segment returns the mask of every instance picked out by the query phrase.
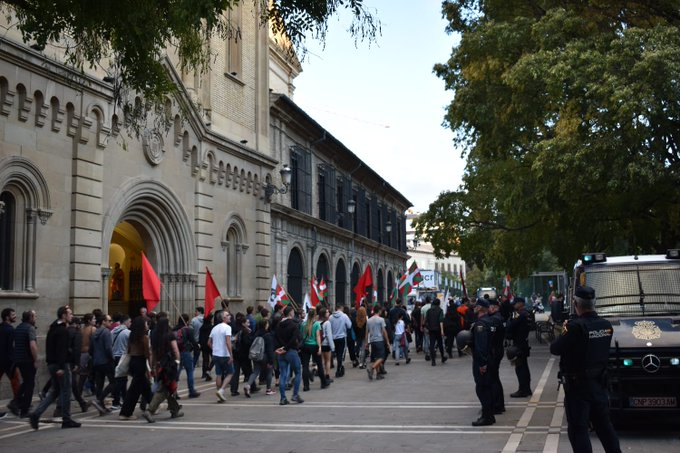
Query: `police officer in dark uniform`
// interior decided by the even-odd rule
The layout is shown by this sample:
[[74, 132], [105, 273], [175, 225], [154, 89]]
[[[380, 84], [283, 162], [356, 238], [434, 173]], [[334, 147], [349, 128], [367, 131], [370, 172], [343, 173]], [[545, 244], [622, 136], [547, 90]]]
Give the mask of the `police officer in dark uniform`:
[[575, 309], [578, 317], [566, 323], [561, 336], [550, 345], [551, 354], [560, 355], [560, 372], [565, 392], [564, 406], [568, 424], [568, 435], [573, 451], [587, 453], [592, 452], [588, 426], [589, 421], [592, 423], [605, 451], [609, 453], [621, 451], [617, 435], [610, 421], [606, 377], [606, 371], [613, 330], [611, 323], [607, 320], [598, 316], [594, 310], [595, 292], [591, 287], [576, 287], [574, 298]]
[[531, 379], [530, 372], [528, 365], [528, 358], [530, 354], [530, 347], [528, 343], [528, 337], [530, 329], [530, 316], [525, 307], [525, 299], [522, 297], [515, 297], [513, 303], [516, 312], [513, 318], [508, 321], [506, 333], [508, 339], [511, 339], [513, 343], [518, 349], [518, 353], [515, 363], [515, 371], [518, 379], [519, 389], [510, 395], [512, 398], [520, 398], [532, 395], [530, 384]]
[[489, 301], [485, 299], [478, 299], [474, 309], [477, 319], [472, 328], [473, 342], [473, 375], [476, 386], [476, 393], [482, 406], [482, 414], [476, 421], [472, 422], [472, 426], [483, 426], [492, 425], [496, 421], [494, 415], [493, 382], [493, 369], [495, 365], [493, 353], [492, 333], [492, 322], [488, 315]]
[[488, 317], [491, 324], [492, 336], [493, 368], [491, 369], [493, 382], [492, 386], [494, 405], [494, 414], [500, 414], [505, 412], [504, 397], [504, 392], [499, 373], [501, 363], [504, 353], [505, 328], [503, 316], [500, 311], [499, 303], [497, 299], [489, 299], [489, 312]]

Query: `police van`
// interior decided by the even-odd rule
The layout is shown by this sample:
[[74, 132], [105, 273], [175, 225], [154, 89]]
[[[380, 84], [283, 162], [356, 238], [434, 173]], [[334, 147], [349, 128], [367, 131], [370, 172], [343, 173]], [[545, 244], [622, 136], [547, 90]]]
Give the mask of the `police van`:
[[[649, 255], [610, 257], [603, 253], [584, 254], [575, 266], [572, 292], [577, 285], [594, 287], [596, 298], [595, 309], [599, 315], [608, 319], [613, 324], [614, 332], [611, 343], [608, 372], [611, 411], [616, 415], [640, 412], [664, 412], [680, 414], [680, 249], [668, 250], [667, 255]], [[569, 310], [574, 313], [573, 305]]]

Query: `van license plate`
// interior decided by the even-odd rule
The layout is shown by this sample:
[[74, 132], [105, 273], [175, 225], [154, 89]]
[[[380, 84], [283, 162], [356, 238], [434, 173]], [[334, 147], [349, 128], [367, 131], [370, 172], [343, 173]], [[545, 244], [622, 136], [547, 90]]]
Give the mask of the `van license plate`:
[[647, 407], [677, 407], [677, 402], [675, 397], [629, 397], [629, 403], [630, 407], [646, 408]]

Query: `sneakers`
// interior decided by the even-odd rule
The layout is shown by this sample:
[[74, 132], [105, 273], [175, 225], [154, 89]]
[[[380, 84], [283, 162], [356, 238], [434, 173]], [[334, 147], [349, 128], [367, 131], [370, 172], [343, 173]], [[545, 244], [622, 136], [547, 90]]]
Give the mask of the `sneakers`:
[[64, 420], [61, 425], [62, 429], [73, 428], [80, 428], [82, 424], [71, 419], [68, 420]]
[[38, 416], [35, 414], [31, 413], [30, 415], [29, 413], [29, 421], [30, 425], [34, 430], [38, 430], [39, 428], [39, 416]]
[[527, 397], [532, 395], [532, 393], [531, 391], [527, 391], [519, 390], [515, 392], [510, 394], [510, 397], [515, 398], [522, 398]]
[[212, 380], [212, 376], [209, 374], [208, 374], [204, 376], [204, 380], [207, 382]]
[[407, 357], [405, 363], [408, 364], [411, 362], [411, 358], [409, 357], [408, 359]]
[[150, 412], [147, 410], [146, 410], [142, 412], [142, 417], [149, 423], [155, 423], [155, 421], [152, 416]]
[[87, 402], [82, 402], [81, 404], [80, 402], [81, 411], [84, 413], [88, 411], [89, 405]]
[[179, 410], [175, 412], [171, 412], [171, 417], [172, 419], [179, 418], [183, 417], [184, 415], [185, 414], [181, 411]]
[[441, 362], [442, 360], [442, 364], [445, 363], [447, 363], [445, 362], [449, 359], [445, 356], [443, 356]]
[[296, 403], [299, 404], [305, 403], [304, 402], [304, 400], [298, 395], [294, 395], [291, 400]]
[[[12, 414], [18, 417], [20, 414], [19, 408], [18, 407], [16, 401], [12, 400], [7, 406], [7, 407]], [[1, 412], [0, 412], [1, 415], [3, 413]]]
[[226, 399], [224, 389], [220, 389], [216, 391], [216, 394], [219, 400], [219, 401], [223, 402], [227, 400]]
[[122, 408], [121, 407], [119, 404], [112, 404], [114, 405], [110, 406], [110, 411], [118, 411]]
[[288, 405], [289, 403], [288, 399], [284, 398], [281, 399], [279, 404], [283, 406], [284, 405]]
[[128, 416], [122, 415], [120, 415], [119, 418], [120, 420], [129, 421], [133, 420], [137, 420], [138, 417], [133, 415]]
[[248, 398], [252, 397], [251, 396], [250, 392], [250, 388], [247, 384], [243, 389], [245, 397]]
[[91, 405], [95, 407], [101, 416], [102, 416], [108, 413], [107, 409], [104, 406], [99, 400], [95, 399], [91, 401]]
[[2, 419], [6, 418], [7, 414], [7, 412], [0, 412], [0, 419]]
[[369, 380], [373, 380], [374, 376], [374, 369], [372, 368], [367, 368], [367, 372]]
[[240, 394], [240, 392], [236, 391], [235, 392], [231, 392], [231, 396], [234, 397], [239, 396]]
[[200, 397], [200, 392], [193, 392], [195, 393], [190, 393], [189, 396], [190, 399], [196, 398]]
[[265, 393], [268, 396], [273, 395], [276, 393], [271, 389], [267, 389]]
[[384, 375], [380, 374], [379, 374], [376, 376], [376, 380], [381, 380], [385, 379]]

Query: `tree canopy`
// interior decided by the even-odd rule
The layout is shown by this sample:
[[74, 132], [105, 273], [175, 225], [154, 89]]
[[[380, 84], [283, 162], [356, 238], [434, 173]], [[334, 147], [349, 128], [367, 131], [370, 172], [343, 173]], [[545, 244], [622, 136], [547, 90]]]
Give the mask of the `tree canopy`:
[[467, 161], [461, 187], [441, 194], [416, 223], [416, 232], [431, 241], [439, 255], [457, 252], [467, 261], [523, 275], [531, 271], [546, 249], [554, 254], [562, 266], [569, 267], [582, 252], [635, 253], [660, 252], [680, 245], [680, 76], [680, 0], [660, 0], [652, 2], [601, 0], [444, 0], [443, 13], [449, 22], [448, 31], [462, 37], [447, 63], [435, 65], [434, 71], [455, 94], [445, 119]]
[[215, 33], [225, 38], [238, 36], [240, 32], [229, 21], [224, 13], [238, 4], [250, 3], [258, 13], [262, 24], [270, 23], [275, 33], [286, 34], [294, 48], [304, 53], [304, 40], [307, 35], [324, 41], [328, 20], [342, 8], [350, 10], [354, 19], [348, 31], [357, 39], [373, 39], [379, 32], [379, 23], [376, 17], [367, 10], [363, 0], [193, 0], [168, 1], [146, 0], [99, 0], [95, 2], [78, 0], [0, 0], [0, 4], [11, 5], [5, 12], [14, 14], [25, 41], [40, 48], [51, 42], [60, 43], [65, 50], [67, 61], [76, 67], [93, 66], [109, 58], [117, 65], [121, 82], [128, 87], [141, 93], [149, 100], [157, 100], [174, 88], [161, 61], [168, 45], [177, 49], [182, 69], [208, 70], [211, 55], [204, 42]]

